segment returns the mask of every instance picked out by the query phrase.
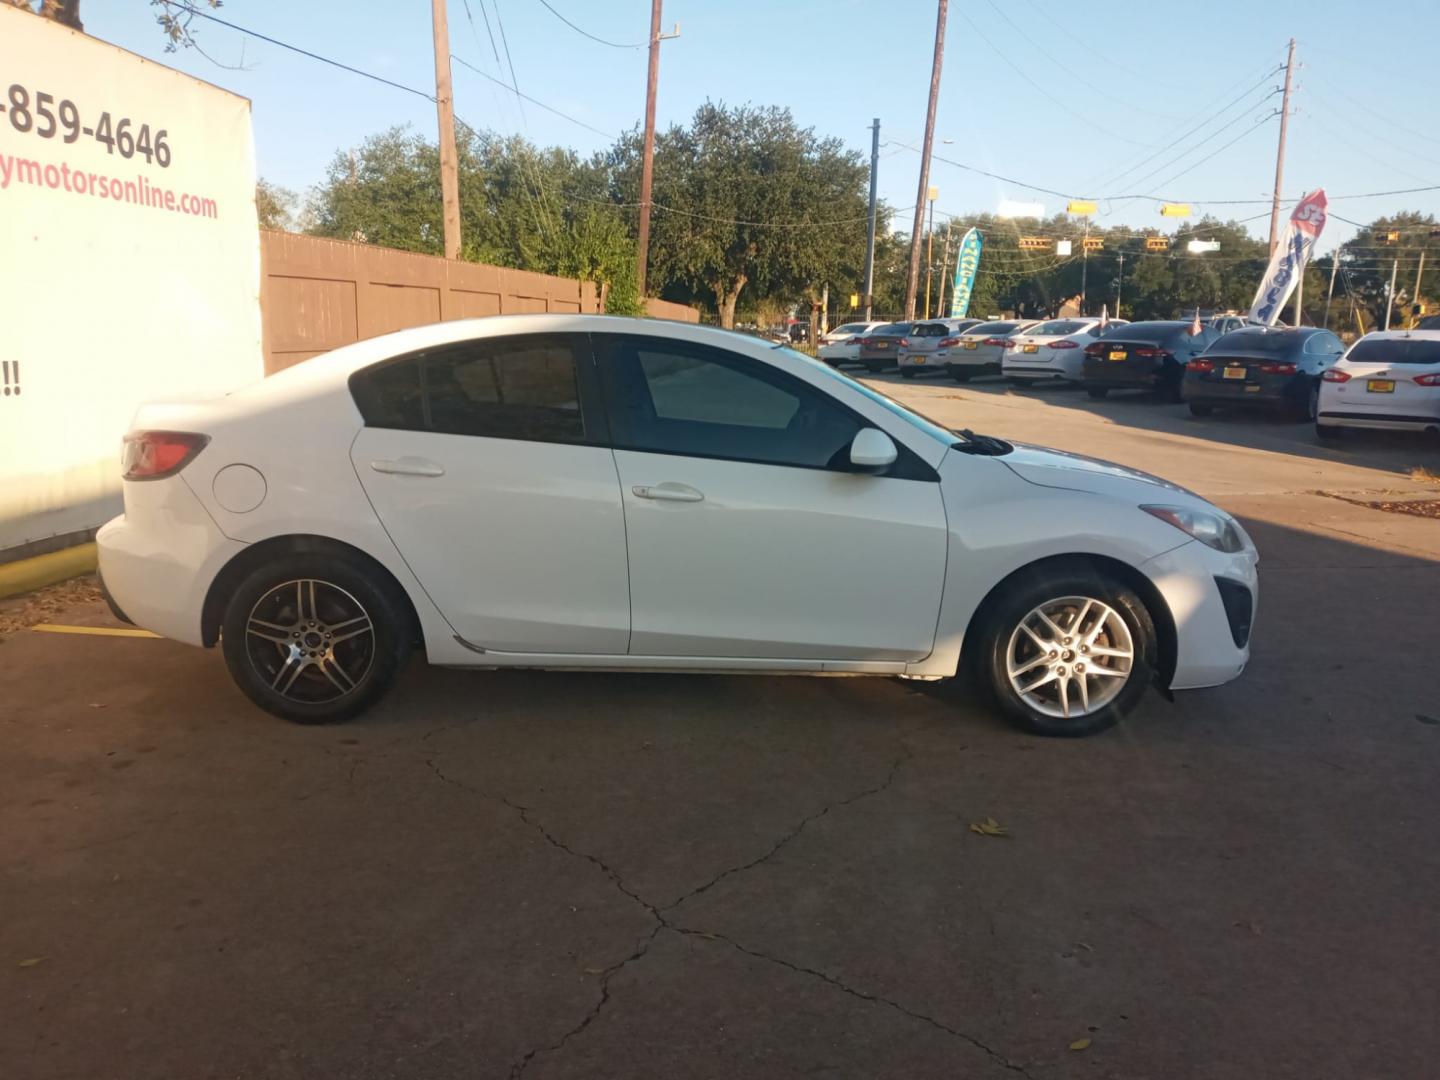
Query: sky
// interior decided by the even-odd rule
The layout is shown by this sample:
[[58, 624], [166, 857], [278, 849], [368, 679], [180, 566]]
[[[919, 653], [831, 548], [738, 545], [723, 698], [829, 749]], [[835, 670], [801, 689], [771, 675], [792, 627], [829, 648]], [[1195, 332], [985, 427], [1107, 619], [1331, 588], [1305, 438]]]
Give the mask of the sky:
[[[1060, 0], [957, 0], [950, 8], [931, 177], [938, 216], [996, 210], [1001, 200], [1042, 203], [1046, 215], [1065, 210], [1066, 195], [1099, 197], [1099, 224], [1168, 227], [1155, 202], [1120, 198], [1141, 193], [1192, 204], [1195, 213], [1245, 220], [1253, 235], [1266, 236], [1278, 131], [1279, 87], [1288, 39], [1296, 37], [1298, 63], [1285, 169], [1286, 198], [1324, 186], [1333, 214], [1318, 248], [1328, 250], [1356, 231], [1334, 214], [1362, 222], [1403, 209], [1440, 212], [1440, 190], [1374, 198], [1346, 196], [1440, 185], [1440, 130], [1431, 122], [1440, 76], [1421, 45], [1440, 36], [1440, 3], [1400, 0], [1386, 6], [1384, 34], [1351, 2], [1099, 0], [1081, 10]], [[788, 106], [799, 122], [868, 155], [872, 118], [881, 119], [880, 195], [898, 210], [915, 204], [937, 7], [934, 0], [664, 0], [663, 26], [681, 33], [662, 45], [657, 115], [659, 127], [686, 122], [704, 101]], [[168, 54], [148, 0], [86, 0], [81, 9], [88, 33], [251, 98], [259, 175], [299, 193], [321, 180], [334, 155], [393, 125], [406, 124], [433, 138], [436, 108], [425, 100], [198, 18], [193, 25], [200, 48]], [[453, 68], [456, 114], [470, 125], [592, 153], [643, 118], [647, 50], [603, 45], [564, 24], [541, 0], [449, 0], [451, 52], [492, 77], [512, 84], [565, 117], [528, 102], [457, 63]], [[433, 94], [434, 62], [429, 0], [228, 0], [216, 14], [223, 20]], [[643, 0], [548, 0], [549, 5], [581, 29], [621, 47], [648, 40], [649, 4]], [[1019, 185], [970, 172], [940, 158], [1008, 177]], [[909, 231], [908, 211], [897, 214], [896, 227]]]

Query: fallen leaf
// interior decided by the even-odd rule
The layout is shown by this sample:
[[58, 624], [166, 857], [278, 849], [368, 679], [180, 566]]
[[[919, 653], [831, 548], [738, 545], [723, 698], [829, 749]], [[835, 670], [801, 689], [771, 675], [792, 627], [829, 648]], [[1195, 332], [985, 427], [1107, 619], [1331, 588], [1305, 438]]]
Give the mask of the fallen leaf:
[[105, 703], [97, 703], [93, 702], [89, 703], [89, 707], [95, 709], [101, 709], [107, 707]]
[[992, 817], [988, 817], [981, 822], [969, 824], [970, 831], [980, 835], [995, 837], [1009, 837], [1009, 832]]
[[604, 968], [588, 967], [584, 969], [584, 973], [591, 975], [602, 975], [606, 972]]
[[49, 957], [42, 956], [38, 957], [30, 958], [19, 961], [18, 966], [22, 968], [27, 968], [37, 966]]
[[1070, 1051], [1083, 1051], [1089, 1048], [1092, 1044], [1092, 1040], [1088, 1038], [1082, 1038], [1076, 1040], [1069, 1044]]

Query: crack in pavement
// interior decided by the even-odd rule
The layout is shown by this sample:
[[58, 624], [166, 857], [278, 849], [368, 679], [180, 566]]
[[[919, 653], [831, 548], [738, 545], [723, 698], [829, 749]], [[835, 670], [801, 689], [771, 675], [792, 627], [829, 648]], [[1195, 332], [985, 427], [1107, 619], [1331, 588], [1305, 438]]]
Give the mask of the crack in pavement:
[[778, 965], [794, 972], [811, 976], [848, 995], [872, 1004], [884, 1005], [910, 1018], [924, 1023], [971, 1045], [1005, 1068], [1027, 1077], [1031, 1076], [1025, 1066], [1014, 1063], [1009, 1058], [972, 1035], [948, 1025], [926, 1014], [917, 1012], [894, 1000], [880, 995], [868, 993], [850, 986], [837, 978], [817, 969], [811, 968], [750, 948], [723, 934], [667, 924], [667, 929], [684, 936], [692, 936], [723, 942], [743, 954]]
[[730, 876], [759, 867], [799, 836], [808, 825], [835, 810], [886, 791], [893, 783], [901, 766], [915, 756], [902, 736], [903, 753], [894, 760], [883, 782], [831, 803], [802, 819], [758, 858], [723, 871], [665, 907], [657, 907], [625, 884], [622, 876], [599, 857], [574, 848], [549, 831], [525, 805], [447, 775], [432, 757], [424, 762], [441, 781], [476, 796], [507, 807], [555, 849], [596, 866], [624, 896], [642, 908], [656, 921], [652, 930], [639, 940], [630, 954], [599, 972], [600, 994], [594, 1006], [578, 1022], [550, 1044], [531, 1049], [510, 1067], [509, 1080], [518, 1080], [537, 1056], [561, 1050], [570, 1039], [584, 1031], [601, 1015], [611, 999], [609, 986], [612, 978], [630, 964], [644, 957], [659, 934], [666, 929], [678, 935], [722, 941], [744, 954], [820, 980], [838, 990], [867, 1003], [885, 1006], [970, 1044], [1006, 1068], [1029, 1078], [1030, 1073], [975, 1037], [885, 997], [861, 991], [828, 974], [742, 945], [725, 935], [673, 923], [665, 915]]

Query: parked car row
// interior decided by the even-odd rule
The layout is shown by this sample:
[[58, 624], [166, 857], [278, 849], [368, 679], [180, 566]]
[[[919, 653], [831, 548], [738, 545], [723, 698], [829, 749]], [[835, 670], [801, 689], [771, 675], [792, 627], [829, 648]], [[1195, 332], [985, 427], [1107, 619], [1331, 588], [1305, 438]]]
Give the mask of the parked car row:
[[1127, 321], [1080, 317], [1045, 320], [934, 320], [878, 324], [859, 323], [837, 329], [846, 332], [844, 341], [822, 347], [821, 358], [835, 365], [858, 362], [874, 373], [893, 366], [908, 380], [930, 371], [945, 372], [962, 384], [979, 375], [1000, 374], [1019, 387], [1060, 380], [1080, 384], [1091, 397], [1100, 400], [1116, 390], [1146, 390], [1166, 401], [1188, 404], [1191, 414], [1203, 418], [1218, 409], [1264, 408], [1281, 410], [1300, 420], [1314, 422], [1320, 438], [1338, 438], [1347, 427], [1440, 431], [1440, 329], [1369, 333], [1349, 349], [1330, 330], [1313, 327], [1268, 327], [1249, 324], [1241, 316], [1223, 315], [1197, 320]]

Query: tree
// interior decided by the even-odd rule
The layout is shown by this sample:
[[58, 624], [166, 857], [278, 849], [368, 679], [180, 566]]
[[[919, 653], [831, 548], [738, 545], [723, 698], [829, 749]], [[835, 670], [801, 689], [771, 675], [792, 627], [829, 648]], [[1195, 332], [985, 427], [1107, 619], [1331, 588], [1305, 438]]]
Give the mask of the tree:
[[[796, 124], [787, 108], [704, 104], [687, 127], [674, 126], [656, 137], [650, 275], [664, 290], [676, 285], [715, 304], [723, 327], [733, 326], [741, 295], [798, 298], [818, 295], [822, 285], [852, 275], [863, 259], [868, 171], [859, 154]], [[638, 203], [639, 139], [634, 133], [621, 140], [608, 157], [618, 202]]]
[[256, 202], [258, 222], [261, 228], [284, 230], [291, 230], [294, 223], [294, 212], [299, 200], [294, 192], [259, 178], [256, 187]]
[[[1432, 308], [1440, 294], [1440, 278], [1429, 271], [1440, 259], [1440, 226], [1433, 215], [1407, 211], [1378, 218], [1341, 247], [1336, 287], [1337, 307], [1332, 307], [1332, 322], [1360, 332], [1384, 327], [1392, 270], [1397, 271], [1391, 327], [1409, 326], [1411, 305], [1425, 301]], [[1323, 312], [1323, 296], [1329, 280], [1313, 290], [1307, 277], [1307, 312], [1314, 310], [1312, 297]], [[1425, 261], [1424, 277], [1417, 294], [1416, 279], [1422, 253]], [[1328, 277], [1329, 260], [1323, 260], [1323, 270]], [[1358, 318], [1351, 315], [1352, 306], [1358, 310]]]
[[[151, 6], [160, 10], [155, 17], [167, 39], [166, 51], [172, 52], [181, 47], [191, 47], [195, 44], [191, 29], [194, 16], [194, 0], [150, 0]], [[80, 18], [80, 0], [0, 0], [10, 6], [25, 10], [83, 33], [83, 25]], [[198, 0], [213, 9], [221, 8], [224, 0]]]

